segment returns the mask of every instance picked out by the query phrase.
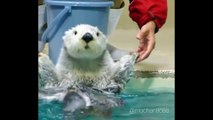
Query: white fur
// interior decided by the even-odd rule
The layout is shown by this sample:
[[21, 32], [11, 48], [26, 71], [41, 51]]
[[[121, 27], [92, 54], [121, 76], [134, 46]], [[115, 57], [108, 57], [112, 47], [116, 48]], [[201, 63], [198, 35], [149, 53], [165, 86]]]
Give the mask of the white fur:
[[[65, 36], [63, 36], [64, 44], [65, 48], [66, 46], [70, 55], [76, 58], [85, 59], [83, 58], [92, 59], [99, 57], [106, 48], [108, 40], [107, 39], [104, 34], [100, 31], [99, 31], [97, 27], [89, 26], [91, 25], [82, 24], [80, 25], [75, 26], [77, 27], [72, 28], [65, 32]], [[83, 40], [81, 39], [84, 34], [86, 33], [88, 32], [93, 35], [94, 40], [88, 43], [88, 46], [91, 48], [89, 49], [85, 49], [85, 47], [87, 43]], [[96, 35], [98, 32], [99, 36]], [[75, 36], [75, 32], [77, 32], [77, 33]]]
[[[61, 50], [58, 61], [56, 65], [56, 69], [62, 74], [61, 80], [71, 81], [72, 84], [81, 84], [99, 88], [101, 89], [106, 87], [111, 81], [109, 81], [111, 76], [113, 76], [115, 70], [119, 69], [120, 66], [115, 64], [108, 51], [107, 50], [107, 43], [108, 41], [105, 35], [96, 27], [95, 27], [88, 25], [83, 24], [79, 25], [75, 26], [77, 27], [72, 28], [65, 32], [65, 34], [63, 37], [64, 42], [64, 46]], [[82, 41], [82, 36], [88, 32], [93, 36], [94, 40], [93, 40], [88, 43], [89, 48], [87, 49], [84, 47], [88, 44], [83, 40]], [[96, 36], [98, 32], [99, 36]], [[77, 32], [76, 36], [75, 32]]]

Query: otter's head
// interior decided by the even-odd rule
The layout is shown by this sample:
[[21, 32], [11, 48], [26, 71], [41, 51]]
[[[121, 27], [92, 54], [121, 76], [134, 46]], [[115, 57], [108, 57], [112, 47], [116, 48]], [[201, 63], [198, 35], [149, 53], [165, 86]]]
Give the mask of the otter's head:
[[63, 37], [64, 42], [64, 46], [69, 55], [75, 58], [80, 59], [84, 58], [85, 59], [94, 59], [100, 57], [106, 49], [107, 43], [108, 41], [105, 35], [96, 27], [89, 25], [85, 24], [81, 24], [74, 27], [65, 32], [65, 34]]

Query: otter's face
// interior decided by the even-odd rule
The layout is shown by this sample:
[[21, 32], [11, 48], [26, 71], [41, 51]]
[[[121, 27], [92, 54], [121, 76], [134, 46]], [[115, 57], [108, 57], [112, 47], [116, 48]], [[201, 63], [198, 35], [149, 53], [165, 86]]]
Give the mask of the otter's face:
[[77, 27], [72, 28], [65, 32], [65, 34], [63, 37], [65, 49], [67, 50], [68, 54], [75, 58], [80, 58], [93, 59], [97, 58], [102, 55], [104, 50], [106, 49], [107, 43], [108, 42], [106, 36], [96, 27], [91, 26], [91, 25], [82, 24], [80, 25], [75, 26]]

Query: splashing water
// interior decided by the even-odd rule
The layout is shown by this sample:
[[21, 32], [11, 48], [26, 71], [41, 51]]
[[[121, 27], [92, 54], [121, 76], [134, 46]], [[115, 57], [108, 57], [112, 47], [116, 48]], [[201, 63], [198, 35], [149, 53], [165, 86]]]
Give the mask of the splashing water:
[[[173, 91], [165, 90], [163, 91], [159, 89], [153, 90], [145, 90], [145, 91], [139, 86], [143, 86], [141, 81], [137, 79], [131, 80], [130, 84], [129, 85], [128, 83], [125, 89], [121, 94], [116, 96], [117, 97], [122, 99], [124, 103], [122, 106], [118, 107], [112, 109], [112, 114], [111, 112], [110, 120], [163, 120], [174, 120], [174, 93]], [[64, 120], [63, 105], [62, 103], [53, 101], [52, 102], [48, 102], [43, 100], [39, 100], [39, 120]], [[104, 116], [97, 116], [81, 113], [80, 118], [84, 120], [99, 120]], [[151, 80], [155, 79], [158, 80], [158, 78], [152, 78], [152, 77], [147, 79], [147, 80]], [[175, 78], [171, 78], [172, 81]], [[137, 84], [138, 86], [135, 85]]]

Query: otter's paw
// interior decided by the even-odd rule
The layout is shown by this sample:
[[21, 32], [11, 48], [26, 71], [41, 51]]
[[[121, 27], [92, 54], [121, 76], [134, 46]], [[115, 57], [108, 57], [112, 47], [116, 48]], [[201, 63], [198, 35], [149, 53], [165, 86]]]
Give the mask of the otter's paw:
[[52, 86], [58, 83], [58, 72], [57, 74], [55, 66], [46, 54], [40, 53], [38, 55], [38, 70], [39, 68], [38, 74], [38, 78], [39, 90], [43, 89], [48, 85], [52, 85]]

